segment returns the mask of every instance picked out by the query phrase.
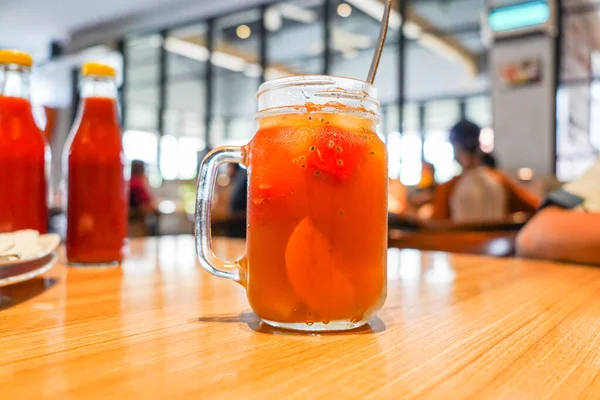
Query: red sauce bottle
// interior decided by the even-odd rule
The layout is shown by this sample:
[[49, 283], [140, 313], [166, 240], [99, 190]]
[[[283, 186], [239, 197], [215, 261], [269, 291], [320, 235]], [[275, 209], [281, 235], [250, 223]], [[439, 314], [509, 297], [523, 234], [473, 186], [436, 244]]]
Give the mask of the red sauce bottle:
[[35, 123], [29, 99], [29, 81], [30, 69], [33, 63], [31, 56], [25, 53], [11, 50], [0, 50], [0, 232], [8, 232], [23, 229], [33, 229], [45, 234], [47, 230], [48, 215], [47, 206], [47, 185], [49, 154], [46, 142], [42, 132]]
[[66, 253], [68, 262], [74, 264], [117, 264], [123, 260], [126, 241], [128, 212], [128, 190], [126, 178], [124, 173], [125, 159], [122, 146], [121, 133], [117, 110], [115, 70], [107, 65], [87, 62], [82, 68], [83, 83], [81, 87], [81, 99], [77, 118], [63, 154], [65, 171], [67, 178], [67, 220]]

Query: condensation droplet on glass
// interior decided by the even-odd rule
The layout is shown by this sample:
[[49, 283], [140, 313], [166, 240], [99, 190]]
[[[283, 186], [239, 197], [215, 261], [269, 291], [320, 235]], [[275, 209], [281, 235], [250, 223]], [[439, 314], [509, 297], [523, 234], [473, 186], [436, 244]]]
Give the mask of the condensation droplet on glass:
[[305, 325], [311, 326], [315, 323], [311, 321], [309, 321], [305, 323], [307, 324]]

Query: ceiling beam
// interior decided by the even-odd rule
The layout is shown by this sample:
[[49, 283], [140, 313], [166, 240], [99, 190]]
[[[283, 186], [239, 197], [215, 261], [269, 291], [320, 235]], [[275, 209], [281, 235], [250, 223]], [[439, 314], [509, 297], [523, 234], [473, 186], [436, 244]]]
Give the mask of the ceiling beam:
[[[236, 70], [242, 71], [249, 65], [253, 65], [260, 66], [259, 57], [243, 51], [233, 45], [226, 42], [216, 44], [212, 57], [219, 56], [223, 59], [222, 67], [227, 68], [231, 68], [240, 65]], [[208, 58], [208, 52], [205, 38], [198, 35], [176, 38], [168, 38], [167, 41], [175, 39], [192, 47], [183, 51], [172, 51], [175, 49], [166, 45], [167, 50], [174, 52], [180, 55], [204, 61]], [[298, 75], [298, 72], [284, 65], [274, 64], [267, 66], [267, 73], [272, 76], [277, 77]], [[216, 65], [214, 57], [212, 61]]]
[[[406, 18], [403, 29], [406, 36], [417, 41], [423, 47], [427, 48], [443, 57], [459, 63], [465, 67], [470, 75], [475, 76], [479, 74], [478, 56], [470, 51], [457, 40], [441, 30], [434, 24], [408, 7]], [[383, 13], [385, 0], [346, 0], [351, 4], [364, 13], [379, 21]], [[401, 24], [400, 9], [400, 1], [409, 1], [407, 0], [397, 0], [392, 3], [392, 12], [390, 16], [390, 27], [399, 29]]]
[[417, 35], [416, 39], [420, 44], [445, 57], [458, 62], [466, 68], [470, 75], [475, 76], [479, 74], [478, 57], [470, 51], [456, 39], [451, 36], [439, 33], [436, 29], [437, 27], [427, 19], [422, 17], [417, 13], [409, 9], [406, 17], [407, 21], [416, 25], [422, 32]]

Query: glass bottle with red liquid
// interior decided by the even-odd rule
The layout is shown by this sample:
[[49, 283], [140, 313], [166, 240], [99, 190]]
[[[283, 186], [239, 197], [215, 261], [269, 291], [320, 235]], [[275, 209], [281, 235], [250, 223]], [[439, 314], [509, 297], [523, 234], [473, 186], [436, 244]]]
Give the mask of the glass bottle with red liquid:
[[78, 114], [63, 153], [63, 163], [66, 175], [67, 223], [66, 248], [67, 261], [71, 264], [118, 264], [123, 260], [127, 230], [128, 204], [128, 193], [126, 177], [124, 173], [125, 159], [122, 146], [121, 133], [117, 109], [115, 71], [111, 66], [95, 63], [85, 63], [81, 72], [83, 80]]
[[47, 230], [47, 185], [49, 153], [43, 134], [35, 123], [29, 98], [29, 83], [30, 69], [33, 63], [31, 55], [13, 50], [0, 50], [0, 232], [9, 232], [24, 229], [33, 229], [45, 234]]

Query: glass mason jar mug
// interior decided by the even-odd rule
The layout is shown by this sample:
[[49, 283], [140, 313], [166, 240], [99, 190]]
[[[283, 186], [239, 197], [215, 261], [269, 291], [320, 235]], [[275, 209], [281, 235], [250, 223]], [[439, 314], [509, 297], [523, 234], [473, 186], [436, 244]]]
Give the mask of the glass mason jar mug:
[[[196, 248], [201, 265], [214, 275], [234, 280], [245, 287], [251, 307], [261, 319], [272, 326], [306, 331], [354, 329], [362, 325], [383, 305], [386, 294], [387, 202], [388, 177], [386, 147], [374, 131], [379, 119], [376, 113], [378, 106], [373, 85], [358, 80], [326, 76], [305, 76], [279, 79], [263, 84], [258, 91], [259, 113], [255, 116], [260, 127], [252, 140], [244, 147], [231, 146], [219, 147], [208, 154], [201, 165], [197, 193]], [[218, 166], [227, 162], [239, 163], [247, 167], [248, 175], [247, 236], [246, 255], [236, 262], [224, 261], [217, 258], [211, 250], [210, 219], [211, 200]]]

